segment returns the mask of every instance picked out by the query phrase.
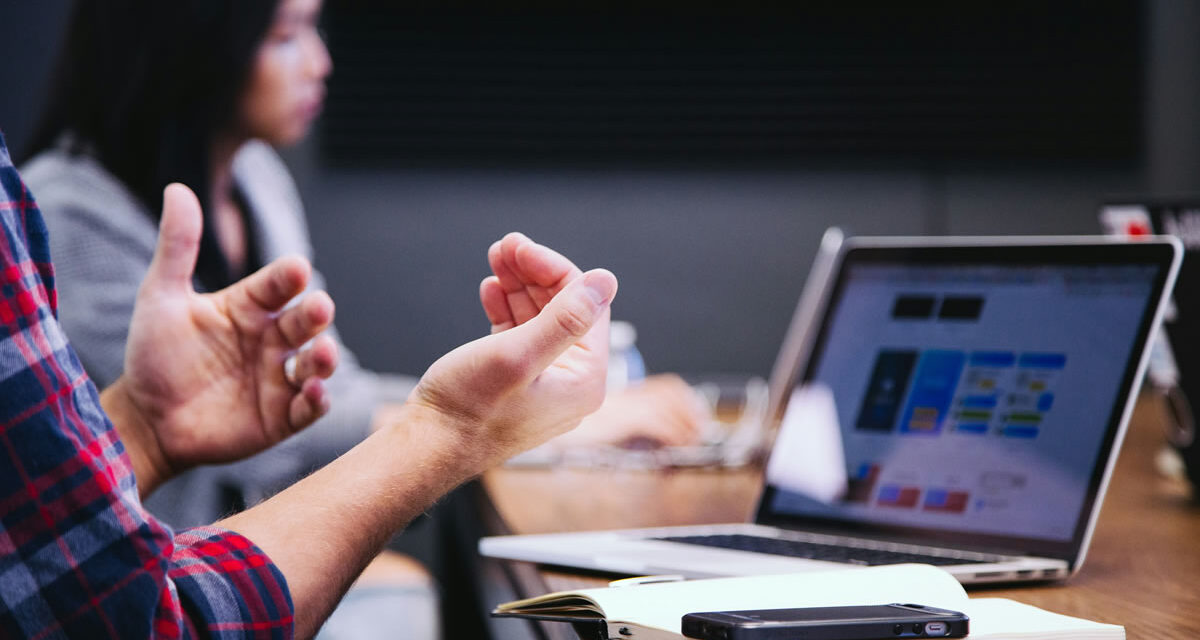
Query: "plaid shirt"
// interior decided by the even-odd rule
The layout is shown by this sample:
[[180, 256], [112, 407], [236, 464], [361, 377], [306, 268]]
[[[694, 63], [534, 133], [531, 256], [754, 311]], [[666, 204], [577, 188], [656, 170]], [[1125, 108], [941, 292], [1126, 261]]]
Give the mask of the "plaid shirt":
[[197, 528], [176, 533], [142, 509], [127, 452], [101, 407], [98, 394], [57, 323], [56, 297], [45, 226], [39, 210], [15, 170], [0, 135], [0, 372], [0, 638], [108, 637], [113, 638], [240, 637], [291, 638], [293, 622], [291, 601], [283, 576], [259, 548], [238, 534], [213, 528]]

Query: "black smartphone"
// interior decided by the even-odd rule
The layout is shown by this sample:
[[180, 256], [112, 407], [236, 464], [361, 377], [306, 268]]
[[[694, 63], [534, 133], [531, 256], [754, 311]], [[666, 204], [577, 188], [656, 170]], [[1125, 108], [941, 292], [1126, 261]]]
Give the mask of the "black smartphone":
[[969, 617], [960, 612], [914, 604], [886, 604], [881, 605], [796, 608], [710, 612], [685, 614], [682, 619], [682, 632], [685, 637], [707, 640], [882, 640], [898, 638], [958, 638], [968, 635]]

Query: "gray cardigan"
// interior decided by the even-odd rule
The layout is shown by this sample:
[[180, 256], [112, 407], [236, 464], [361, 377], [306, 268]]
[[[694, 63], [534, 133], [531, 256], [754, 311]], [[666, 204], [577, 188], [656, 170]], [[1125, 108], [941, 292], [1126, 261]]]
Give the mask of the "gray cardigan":
[[[114, 381], [123, 370], [125, 342], [137, 289], [151, 261], [158, 231], [142, 204], [115, 178], [89, 156], [71, 156], [57, 148], [38, 155], [20, 170], [48, 223], [58, 291], [59, 319], [89, 374], [100, 389]], [[373, 411], [383, 401], [403, 401], [416, 379], [364, 370], [339, 340], [340, 366], [328, 385], [333, 401], [332, 412], [305, 431], [269, 451], [234, 464], [196, 469], [166, 484], [146, 501], [149, 509], [174, 527], [209, 524], [223, 515], [224, 495], [231, 490], [240, 491], [250, 504], [342, 454], [366, 436]], [[282, 255], [302, 255], [312, 260], [312, 249], [298, 191], [280, 158], [268, 145], [252, 141], [239, 150], [233, 163], [233, 176], [245, 196], [263, 264]], [[314, 271], [311, 288], [324, 288], [322, 276]]]

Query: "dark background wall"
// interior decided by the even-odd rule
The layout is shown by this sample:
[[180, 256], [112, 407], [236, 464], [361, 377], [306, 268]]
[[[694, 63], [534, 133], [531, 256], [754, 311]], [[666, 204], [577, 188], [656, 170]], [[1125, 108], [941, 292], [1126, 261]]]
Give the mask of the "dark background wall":
[[[305, 198], [321, 269], [339, 306], [338, 325], [360, 357], [375, 368], [417, 373], [439, 354], [486, 330], [475, 296], [487, 246], [506, 231], [518, 229], [570, 255], [583, 266], [608, 266], [622, 278], [614, 314], [637, 325], [640, 345], [652, 370], [768, 373], [823, 229], [832, 224], [863, 234], [1095, 233], [1097, 206], [1107, 194], [1200, 192], [1200, 4], [1189, 0], [1154, 0], [1132, 6], [1134, 19], [1106, 23], [1080, 4], [1049, 19], [1013, 22], [1008, 32], [1039, 43], [1044, 65], [1060, 70], [1058, 122], [1039, 120], [1046, 129], [1007, 129], [1000, 115], [1030, 112], [1022, 103], [1053, 107], [1046, 95], [1021, 92], [1020, 78], [1046, 76], [1035, 67], [1009, 78], [1008, 107], [988, 110], [961, 105], [955, 116], [991, 114], [975, 123], [983, 153], [922, 148], [955, 138], [914, 120], [864, 138], [875, 147], [855, 148], [831, 138], [767, 150], [737, 147], [746, 134], [681, 152], [667, 140], [640, 147], [536, 132], [579, 111], [569, 103], [514, 136], [484, 135], [515, 116], [479, 123], [491, 110], [465, 113], [483, 132], [451, 138], [416, 111], [397, 112], [377, 136], [347, 135], [346, 122], [369, 117], [353, 111], [373, 98], [353, 92], [374, 87], [375, 100], [410, 106], [439, 86], [452, 86], [461, 94], [484, 85], [477, 68], [451, 65], [453, 51], [471, 61], [462, 49], [413, 51], [414, 39], [402, 39], [405, 9], [381, 9], [382, 48], [363, 47], [374, 40], [349, 28], [372, 4], [348, 1], [332, 5], [327, 13], [335, 65], [329, 111], [314, 137], [286, 153]], [[0, 124], [14, 149], [25, 141], [67, 8], [65, 0], [0, 1]], [[929, 60], [960, 64], [976, 47], [967, 39], [927, 51]], [[879, 38], [904, 29], [888, 16], [863, 12], [861, 23]], [[561, 50], [524, 53], [524, 64], [544, 68], [563, 64]], [[510, 75], [517, 63], [500, 61], [484, 72]], [[704, 141], [703, 129], [686, 129], [679, 139]], [[1070, 40], [1072, 32], [1091, 33], [1101, 44]], [[1000, 144], [1023, 131], [1032, 136], [1006, 149]], [[570, 140], [572, 145], [528, 145], [537, 139]], [[1108, 118], [1083, 126], [1077, 121], [1090, 112]], [[889, 148], [880, 141], [902, 140], [907, 131], [910, 142]], [[729, 123], [737, 116], [722, 110], [714, 120]], [[876, 101], [885, 115], [895, 95]], [[455, 37], [434, 38], [423, 28], [424, 39], [445, 44]], [[493, 141], [471, 153], [471, 139]], [[1087, 101], [1124, 101], [1091, 109]], [[690, 12], [683, 2], [658, 8]], [[871, 69], [893, 55], [864, 62]], [[1106, 34], [1117, 53], [1103, 51]], [[606, 23], [619, 32], [626, 20]], [[354, 80], [367, 72], [374, 84]], [[387, 67], [408, 73], [388, 77]]]

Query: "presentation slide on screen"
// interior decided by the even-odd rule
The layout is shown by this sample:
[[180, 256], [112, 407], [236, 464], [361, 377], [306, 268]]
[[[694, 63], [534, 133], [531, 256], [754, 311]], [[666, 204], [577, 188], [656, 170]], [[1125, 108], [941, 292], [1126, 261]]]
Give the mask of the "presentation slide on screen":
[[961, 269], [870, 265], [854, 268], [833, 307], [830, 328], [819, 351], [813, 381], [832, 390], [846, 461], [847, 489], [840, 500], [819, 502], [782, 488], [772, 505], [781, 511], [862, 519], [1057, 540], [1072, 537], [1105, 432], [1108, 428], [1152, 286], [1153, 268], [1120, 267], [976, 267]]

